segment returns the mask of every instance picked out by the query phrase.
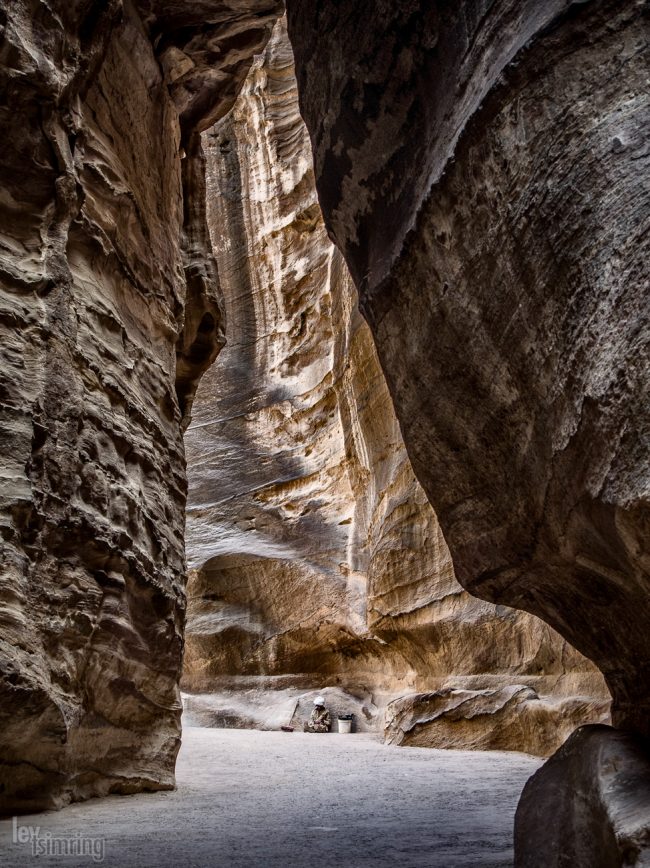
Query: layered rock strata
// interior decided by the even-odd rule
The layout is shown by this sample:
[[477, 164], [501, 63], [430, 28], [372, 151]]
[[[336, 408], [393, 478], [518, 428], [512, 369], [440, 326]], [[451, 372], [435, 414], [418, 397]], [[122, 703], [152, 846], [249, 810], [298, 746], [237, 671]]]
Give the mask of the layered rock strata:
[[640, 182], [648, 173], [647, 14], [638, 0], [488, 2], [363, 2], [327, 4], [288, 0], [289, 33], [295, 48], [302, 112], [312, 137], [317, 185], [327, 227], [344, 255], [360, 292], [360, 305], [372, 329], [414, 470], [437, 513], [461, 584], [483, 599], [524, 609], [546, 620], [600, 667], [612, 692], [615, 723], [649, 734], [650, 709], [648, 535], [649, 522], [648, 277], [648, 186]]
[[448, 679], [452, 684], [436, 691], [400, 697], [389, 703], [384, 714], [385, 739], [390, 743], [407, 746], [486, 750], [510, 750], [514, 747], [536, 755], [547, 756], [586, 721], [608, 722], [608, 702], [599, 696], [585, 695], [584, 679], [575, 679], [572, 693], [567, 685], [551, 694], [541, 694], [524, 679], [501, 677], [493, 677], [491, 687], [480, 687], [481, 679], [476, 679], [477, 686], [472, 689], [462, 680]]
[[[368, 327], [357, 314], [355, 289], [340, 255], [328, 239], [316, 195], [309, 138], [299, 113], [292, 52], [281, 20], [264, 55], [254, 64], [232, 112], [203, 136], [208, 176], [208, 216], [227, 318], [227, 346], [200, 383], [186, 440], [189, 481], [187, 543], [190, 572], [184, 684], [194, 715], [213, 722], [276, 720], [278, 700], [271, 691], [338, 684], [348, 690], [371, 693], [382, 713], [389, 698], [411, 691], [398, 705], [411, 716], [422, 706], [420, 691], [452, 690], [474, 696], [473, 703], [440, 709], [436, 718], [417, 718], [421, 742], [437, 746], [500, 746], [550, 754], [580, 722], [607, 719], [608, 699], [598, 672], [549, 628], [533, 617], [474, 599], [458, 585], [437, 519], [411, 469]], [[397, 729], [392, 708], [390, 739], [410, 742], [403, 713]], [[486, 695], [515, 692], [517, 702], [481, 702]], [[527, 720], [517, 727], [512, 721], [523, 714]]]
[[184, 517], [186, 489], [182, 433], [197, 380], [222, 343], [222, 321], [205, 223], [201, 160], [195, 132], [229, 108], [257, 49], [263, 46], [279, 4], [205, 4], [189, 13], [185, 4], [112, 2], [42, 3], [22, 0], [0, 4], [0, 137], [2, 141], [0, 216], [0, 290], [1, 318], [0, 428], [2, 439], [0, 629], [0, 812], [52, 807], [92, 795], [172, 786], [174, 762], [180, 741], [180, 673], [185, 600]]

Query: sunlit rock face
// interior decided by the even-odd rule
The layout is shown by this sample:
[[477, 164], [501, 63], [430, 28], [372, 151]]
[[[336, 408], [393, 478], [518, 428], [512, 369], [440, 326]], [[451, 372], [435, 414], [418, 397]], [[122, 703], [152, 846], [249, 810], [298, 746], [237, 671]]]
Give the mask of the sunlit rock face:
[[350, 266], [373, 334], [415, 472], [437, 513], [461, 584], [483, 599], [528, 610], [544, 618], [600, 667], [612, 691], [615, 723], [647, 733], [650, 720], [649, 540], [648, 259], [648, 158], [647, 18], [645, 4], [636, 0], [490, 2], [470, 0], [453, 4], [364, 0], [334, 5], [288, 0], [289, 32], [295, 47], [302, 112], [313, 140], [316, 180], [327, 226]]
[[[0, 401], [2, 448], [0, 617], [0, 812], [49, 807], [97, 794], [171, 787], [180, 733], [179, 675], [181, 666], [185, 571], [183, 530], [186, 489], [182, 432], [197, 379], [222, 344], [222, 324], [201, 192], [201, 155], [195, 131], [214, 120], [213, 110], [227, 111], [256, 51], [264, 45], [277, 3], [246, 17], [247, 3], [212, 4], [182, 32], [153, 3], [83, 2], [51, 4], [14, 0], [0, 4], [0, 129], [2, 143], [0, 215]], [[201, 45], [230, 29], [238, 34], [211, 57], [209, 76], [201, 62]], [[183, 73], [167, 64], [171, 48], [186, 51]]]
[[[184, 679], [194, 719], [240, 725], [279, 719], [303, 688], [337, 684], [360, 695], [372, 694], [379, 708], [399, 693], [401, 710], [421, 708], [421, 691], [467, 690], [475, 700], [460, 708], [439, 708], [445, 725], [418, 718], [419, 742], [436, 746], [505, 747], [548, 753], [580, 722], [607, 719], [607, 695], [598, 672], [548, 626], [532, 616], [473, 598], [456, 582], [448, 549], [435, 515], [411, 469], [369, 330], [357, 311], [355, 290], [342, 257], [327, 237], [316, 195], [309, 138], [299, 113], [292, 52], [281, 20], [264, 55], [255, 63], [231, 114], [202, 136], [207, 165], [208, 216], [226, 315], [227, 345], [200, 383], [186, 440], [189, 484], [187, 546], [190, 573]], [[392, 740], [408, 743], [413, 729], [402, 716], [388, 733]], [[518, 703], [480, 701], [485, 695], [514, 692]], [[283, 690], [281, 700], [256, 692], [273, 687]], [[526, 705], [528, 719], [521, 727], [512, 723]]]

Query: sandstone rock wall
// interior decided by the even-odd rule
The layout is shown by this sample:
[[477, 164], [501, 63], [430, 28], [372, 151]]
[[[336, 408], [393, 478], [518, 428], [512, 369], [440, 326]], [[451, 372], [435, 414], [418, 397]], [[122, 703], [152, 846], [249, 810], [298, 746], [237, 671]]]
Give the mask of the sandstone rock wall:
[[544, 618], [600, 667], [613, 693], [615, 723], [648, 733], [650, 714], [648, 535], [649, 520], [648, 281], [648, 151], [647, 4], [630, 0], [527, 2], [364, 2], [325, 4], [288, 0], [289, 33], [295, 47], [301, 107], [312, 138], [319, 196], [327, 226], [350, 265], [389, 385], [414, 470], [437, 513], [461, 583], [480, 598], [528, 610]]
[[[647, 434], [647, 188], [639, 181], [647, 170], [647, 22], [643, 2], [470, 0], [455, 4], [358, 0], [334, 4], [289, 0], [289, 27], [296, 48], [302, 108], [313, 139], [320, 203], [361, 294], [417, 476], [437, 511], [462, 583], [482, 597], [537, 612], [600, 665], [614, 693], [617, 723], [648, 730]], [[0, 5], [0, 128], [2, 145], [0, 215], [2, 503], [2, 571], [0, 575], [0, 809], [37, 808], [107, 791], [170, 786], [179, 730], [178, 680], [184, 603], [182, 530], [185, 489], [181, 436], [200, 374], [219, 350], [223, 325], [207, 233], [199, 133], [225, 115], [281, 7], [271, 0], [153, 0], [59, 3], [7, 0]], [[324, 598], [321, 612], [339, 612], [327, 628], [336, 654], [366, 658], [356, 671], [377, 672], [388, 641], [368, 634], [428, 597], [381, 585], [378, 548], [353, 544], [335, 588], [336, 603]], [[309, 569], [327, 574], [346, 527], [365, 528], [386, 507], [369, 496], [367, 523], [346, 493], [340, 526], [299, 475], [324, 544]], [[365, 439], [356, 429], [345, 473], [351, 491], [363, 479]], [[361, 332], [353, 314], [328, 316], [352, 345]], [[391, 657], [391, 674], [411, 671], [411, 638]], [[275, 547], [264, 552], [280, 566], [302, 541]], [[324, 436], [325, 466], [337, 473], [336, 438]], [[292, 479], [294, 456], [283, 454], [276, 484]], [[296, 235], [305, 232], [317, 215], [299, 211]], [[272, 467], [268, 448], [252, 456], [261, 469]], [[332, 286], [346, 278], [332, 253]], [[287, 606], [278, 597], [265, 609], [282, 617]], [[340, 360], [322, 367], [344, 380]], [[292, 639], [296, 659], [304, 658], [305, 641]], [[259, 513], [239, 517], [242, 532]], [[290, 590], [302, 602], [301, 576]], [[343, 397], [330, 412], [348, 414]]]
[[[217, 4], [185, 15], [185, 29], [178, 29], [179, 4], [91, 2], [48, 4], [22, 0], [0, 4], [0, 136], [2, 143], [0, 215], [0, 414], [2, 445], [0, 631], [0, 811], [50, 807], [95, 794], [172, 786], [174, 761], [180, 741], [180, 673], [185, 600], [184, 517], [186, 487], [181, 428], [199, 375], [219, 349], [222, 323], [208, 250], [195, 130], [216, 117], [199, 109], [226, 112], [257, 50], [264, 44], [278, 4]], [[168, 62], [171, 54], [184, 57], [181, 70]], [[212, 34], [214, 50], [207, 62], [203, 53]], [[175, 346], [179, 351], [178, 392]]]
[[[227, 319], [227, 345], [200, 383], [186, 440], [189, 481], [187, 544], [190, 574], [184, 679], [194, 714], [215, 722], [231, 719], [249, 696], [249, 713], [241, 721], [262, 720], [255, 688], [300, 689], [338, 684], [361, 695], [372, 694], [380, 707], [397, 694], [411, 693], [389, 712], [391, 740], [445, 746], [498, 746], [550, 753], [580, 722], [607, 719], [607, 694], [596, 669], [535, 617], [474, 599], [458, 584], [438, 521], [411, 469], [369, 329], [357, 313], [356, 292], [340, 254], [329, 241], [317, 201], [308, 134], [299, 113], [292, 54], [283, 21], [278, 23], [264, 56], [254, 64], [232, 112], [203, 135], [207, 165], [208, 215]], [[449, 693], [451, 686], [469, 702], [448, 706], [437, 700], [437, 716], [413, 715], [422, 705], [421, 691]], [[517, 702], [490, 700], [504, 692], [516, 694]], [[269, 709], [279, 700], [267, 695]]]

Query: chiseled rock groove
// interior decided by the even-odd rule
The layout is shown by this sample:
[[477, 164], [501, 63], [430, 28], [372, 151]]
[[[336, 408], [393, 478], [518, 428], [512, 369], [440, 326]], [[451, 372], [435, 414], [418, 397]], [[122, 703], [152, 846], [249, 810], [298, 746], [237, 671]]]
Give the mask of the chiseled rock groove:
[[[183, 534], [186, 484], [181, 430], [198, 376], [219, 349], [222, 326], [203, 218], [196, 132], [228, 110], [256, 52], [263, 48], [279, 3], [195, 3], [119, 2], [42, 3], [35, 0], [6, 0], [1, 5], [0, 135], [2, 140], [0, 222], [2, 500], [0, 514], [3, 545], [0, 582], [0, 811], [53, 807], [91, 795], [171, 786], [180, 732], [179, 681], [185, 601]], [[174, 349], [179, 344], [179, 407]]]
[[[338, 685], [366, 700], [366, 711], [378, 724], [382, 704], [397, 694], [411, 693], [389, 707], [389, 737], [396, 742], [445, 746], [502, 747], [549, 753], [581, 722], [607, 718], [607, 699], [600, 674], [545, 624], [531, 616], [472, 598], [455, 580], [450, 557], [435, 516], [410, 467], [368, 327], [356, 311], [356, 293], [341, 256], [328, 239], [316, 197], [309, 138], [299, 113], [292, 54], [284, 21], [279, 21], [264, 56], [255, 63], [232, 112], [203, 136], [208, 174], [208, 217], [225, 305], [228, 344], [200, 383], [186, 440], [189, 484], [187, 542], [190, 573], [184, 683], [193, 720], [276, 726], [290, 715], [301, 690]], [[260, 686], [276, 687], [275, 704], [265, 712]], [[420, 713], [433, 702], [436, 715]], [[334, 691], [332, 704], [344, 699]]]
[[615, 724], [650, 733], [649, 433], [648, 354], [648, 161], [648, 5], [638, 0], [495, 0], [463, 0], [459, 3], [369, 0], [333, 4], [288, 0], [289, 33], [295, 48], [301, 108], [312, 138], [319, 196], [328, 228], [346, 258], [360, 292], [360, 305], [372, 329], [414, 470], [438, 515], [460, 582], [478, 597], [537, 613], [599, 666], [612, 692]]

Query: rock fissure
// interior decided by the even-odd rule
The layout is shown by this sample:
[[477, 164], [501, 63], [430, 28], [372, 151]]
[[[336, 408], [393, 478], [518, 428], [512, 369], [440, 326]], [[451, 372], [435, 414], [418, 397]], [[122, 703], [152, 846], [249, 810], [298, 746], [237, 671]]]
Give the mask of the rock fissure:
[[[231, 114], [204, 134], [208, 184], [208, 216], [227, 315], [229, 342], [202, 381], [195, 402], [195, 418], [186, 435], [189, 479], [187, 546], [191, 567], [184, 685], [190, 720], [248, 726], [264, 712], [268, 721], [275, 719], [274, 703], [286, 701], [268, 686], [372, 693], [381, 707], [371, 725], [380, 726], [388, 701], [408, 691], [407, 703], [418, 703], [419, 690], [470, 686], [467, 720], [459, 713], [452, 728], [451, 708], [419, 722], [418, 736], [438, 746], [477, 744], [471, 720], [485, 717], [484, 741], [505, 719], [487, 708], [488, 696], [515, 686], [517, 700], [499, 707], [514, 720], [500, 746], [548, 752], [551, 731], [559, 740], [569, 729], [545, 726], [545, 736], [528, 732], [535, 715], [526, 707], [533, 691], [518, 681], [533, 676], [538, 718], [601, 719], [605, 696], [594, 672], [547, 628], [525, 615], [474, 600], [457, 584], [443, 535], [409, 464], [368, 330], [356, 311], [356, 293], [338, 252], [328, 240], [313, 188], [301, 166], [311, 164], [309, 142], [298, 111], [291, 53], [283, 23], [277, 24], [265, 55], [255, 63]], [[438, 736], [430, 723], [442, 716], [448, 721]], [[296, 214], [311, 214], [308, 224], [296, 230]], [[462, 497], [454, 507], [461, 512], [473, 497]], [[557, 678], [558, 666], [569, 674], [564, 682]], [[574, 691], [588, 698], [574, 702]]]

